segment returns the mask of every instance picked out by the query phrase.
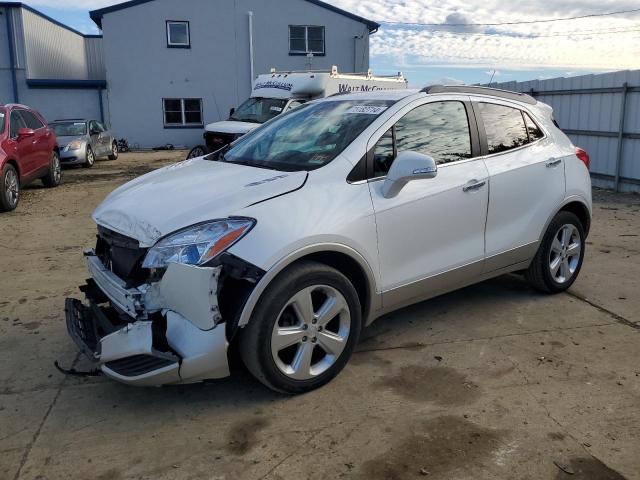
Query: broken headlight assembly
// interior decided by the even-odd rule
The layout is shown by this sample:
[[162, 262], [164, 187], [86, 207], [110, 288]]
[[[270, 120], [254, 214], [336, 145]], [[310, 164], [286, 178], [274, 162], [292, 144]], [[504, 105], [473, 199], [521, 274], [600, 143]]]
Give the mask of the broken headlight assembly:
[[200, 266], [205, 264], [230, 247], [248, 233], [256, 223], [255, 219], [245, 218], [231, 218], [202, 223], [180, 230], [165, 237], [156, 243], [148, 252], [143, 263], [143, 268], [154, 269], [166, 268], [169, 263], [176, 263]]

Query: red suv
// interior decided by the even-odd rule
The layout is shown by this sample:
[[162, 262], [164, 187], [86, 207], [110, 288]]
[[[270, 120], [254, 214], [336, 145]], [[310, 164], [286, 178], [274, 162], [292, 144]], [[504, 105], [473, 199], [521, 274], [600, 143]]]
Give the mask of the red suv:
[[9, 104], [0, 107], [0, 211], [9, 211], [16, 208], [19, 200], [21, 186], [36, 179], [41, 179], [46, 187], [57, 187], [60, 183], [62, 174], [61, 170], [57, 140], [54, 132], [47, 126], [46, 122], [39, 113], [23, 105]]

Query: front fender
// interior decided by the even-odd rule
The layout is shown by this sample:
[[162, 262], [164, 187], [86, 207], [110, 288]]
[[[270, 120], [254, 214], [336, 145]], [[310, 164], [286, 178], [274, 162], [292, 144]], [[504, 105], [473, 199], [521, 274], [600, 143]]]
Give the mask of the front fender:
[[264, 275], [253, 290], [246, 302], [241, 313], [238, 326], [243, 327], [247, 325], [251, 319], [252, 314], [263, 292], [275, 277], [293, 263], [310, 255], [315, 253], [326, 252], [334, 252], [347, 255], [358, 263], [365, 273], [369, 287], [370, 306], [365, 310], [369, 312], [369, 318], [363, 320], [366, 326], [374, 316], [377, 311], [381, 310], [382, 306], [382, 297], [377, 291], [376, 287], [377, 283], [373, 270], [364, 257], [351, 247], [337, 243], [321, 243], [303, 247], [292, 252], [287, 255], [274, 264]]

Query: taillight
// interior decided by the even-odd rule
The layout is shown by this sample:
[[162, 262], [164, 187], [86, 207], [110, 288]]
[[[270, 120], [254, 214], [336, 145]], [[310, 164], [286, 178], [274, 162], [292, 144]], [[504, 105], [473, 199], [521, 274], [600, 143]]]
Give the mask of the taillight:
[[576, 147], [576, 155], [585, 165], [588, 170], [590, 166], [590, 158], [586, 151], [580, 148]]

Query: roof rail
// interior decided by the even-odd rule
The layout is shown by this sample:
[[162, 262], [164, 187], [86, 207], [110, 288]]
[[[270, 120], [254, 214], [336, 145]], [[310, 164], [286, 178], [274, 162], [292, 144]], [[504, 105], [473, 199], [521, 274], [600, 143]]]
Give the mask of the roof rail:
[[422, 88], [421, 92], [429, 94], [446, 93], [454, 93], [475, 94], [488, 95], [522, 102], [533, 105], [537, 104], [537, 100], [531, 96], [523, 93], [478, 86], [446, 85], [433, 85]]

